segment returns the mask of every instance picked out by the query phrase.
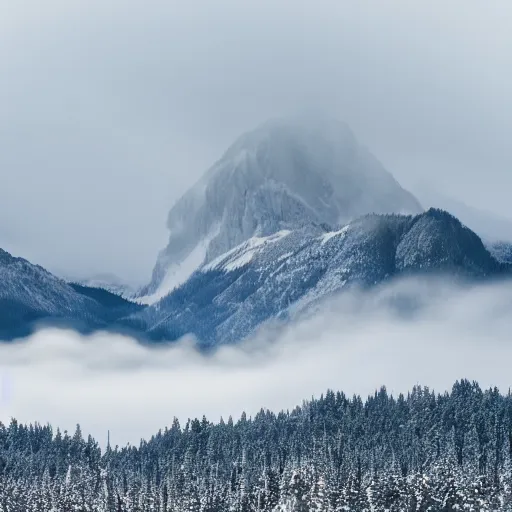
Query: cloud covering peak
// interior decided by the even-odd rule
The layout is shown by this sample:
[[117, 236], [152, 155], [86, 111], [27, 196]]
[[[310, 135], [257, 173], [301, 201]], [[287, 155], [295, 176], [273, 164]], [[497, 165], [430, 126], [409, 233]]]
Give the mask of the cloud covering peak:
[[346, 125], [329, 116], [308, 113], [269, 121], [239, 137], [224, 154], [205, 174], [172, 208], [168, 217], [170, 236], [167, 247], [160, 253], [150, 284], [140, 295], [160, 298], [184, 280], [171, 279], [190, 267], [189, 274], [198, 266], [213, 259], [255, 236], [265, 237], [283, 230], [297, 229], [314, 223], [335, 226], [368, 213], [419, 213], [422, 209], [418, 201], [404, 189], [368, 150], [361, 145]]

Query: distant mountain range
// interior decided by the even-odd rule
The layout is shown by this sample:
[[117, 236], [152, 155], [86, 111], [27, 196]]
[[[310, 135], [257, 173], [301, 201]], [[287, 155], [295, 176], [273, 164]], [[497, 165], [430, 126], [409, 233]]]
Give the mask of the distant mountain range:
[[465, 279], [483, 279], [504, 276], [510, 272], [511, 266], [494, 258], [484, 246], [479, 237], [446, 212], [433, 209], [415, 216], [389, 215], [367, 215], [355, 220], [338, 230], [325, 232], [322, 227], [311, 225], [295, 231], [281, 231], [268, 237], [254, 237], [203, 266], [180, 287], [154, 305], [134, 314], [131, 318], [133, 325], [143, 329], [154, 339], [175, 339], [192, 332], [203, 344], [210, 345], [225, 342], [234, 342], [251, 334], [260, 325], [271, 318], [287, 319], [302, 313], [332, 294], [357, 286], [365, 289], [399, 276], [445, 273], [453, 277]]
[[124, 282], [120, 278], [115, 275], [106, 273], [107, 274], [100, 274], [94, 275], [86, 279], [65, 279], [67, 281], [91, 288], [99, 288], [128, 299], [132, 299], [136, 294], [136, 288], [129, 285]]
[[434, 190], [427, 183], [421, 183], [415, 189], [416, 195], [425, 207], [433, 207], [443, 209], [449, 211], [461, 221], [480, 236], [486, 244], [492, 245], [498, 242], [512, 242], [512, 220], [495, 214], [491, 212], [470, 206], [461, 201]]
[[359, 144], [346, 126], [331, 119], [271, 121], [240, 138], [170, 212], [168, 222], [171, 233], [168, 245], [159, 255], [151, 283], [128, 300], [130, 293], [118, 283], [110, 283], [103, 278], [81, 283], [67, 283], [38, 266], [0, 250], [0, 339], [10, 339], [28, 334], [38, 322], [71, 326], [87, 332], [99, 329], [127, 330], [142, 338], [156, 341], [177, 339], [187, 334], [194, 334], [203, 346], [235, 342], [252, 334], [259, 326], [272, 319], [283, 321], [301, 314], [331, 295], [356, 286], [366, 289], [398, 276], [439, 273], [466, 279], [488, 279], [510, 275], [512, 260], [512, 247], [505, 243], [487, 248], [476, 234], [445, 211], [433, 209], [424, 212], [416, 199], [401, 187], [371, 154]]

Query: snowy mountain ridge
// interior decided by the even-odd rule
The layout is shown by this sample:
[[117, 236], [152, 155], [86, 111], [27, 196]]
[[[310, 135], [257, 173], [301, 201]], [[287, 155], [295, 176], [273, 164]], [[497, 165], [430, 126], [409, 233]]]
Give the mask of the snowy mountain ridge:
[[204, 265], [183, 284], [157, 303], [137, 313], [127, 320], [128, 324], [140, 326], [153, 340], [172, 340], [193, 333], [204, 347], [238, 341], [251, 335], [259, 327], [270, 320], [287, 320], [303, 313], [332, 295], [355, 286], [365, 289], [400, 276], [444, 273], [453, 278], [477, 280], [510, 275], [511, 265], [496, 260], [485, 247], [479, 237], [447, 212], [431, 209], [426, 212], [415, 216], [369, 214], [352, 221], [338, 230], [326, 232], [323, 226], [310, 225], [296, 230], [282, 231], [269, 237], [254, 237]]
[[204, 272], [211, 270], [217, 270], [221, 269], [225, 271], [232, 271], [242, 267], [250, 263], [260, 252], [265, 250], [268, 245], [272, 243], [277, 242], [291, 233], [289, 230], [283, 230], [272, 235], [265, 237], [253, 237], [231, 250], [224, 254], [219, 256], [214, 260], [203, 266], [200, 270]]
[[137, 305], [107, 291], [69, 283], [57, 277], [41, 267], [21, 258], [13, 256], [0, 248], [0, 339], [8, 339], [29, 334], [36, 322], [48, 320], [64, 322], [87, 329], [109, 328], [116, 324], [117, 320], [140, 309]]
[[[102, 329], [130, 332], [138, 338], [149, 341], [172, 341], [192, 333], [203, 347], [239, 341], [250, 336], [259, 328], [270, 321], [280, 325], [319, 306], [326, 298], [354, 287], [368, 289], [399, 276], [445, 273], [448, 277], [475, 280], [511, 277], [512, 258], [496, 259], [485, 247], [479, 237], [447, 212], [432, 209], [416, 216], [367, 214], [333, 231], [324, 225], [310, 224], [294, 230], [282, 230], [269, 236], [253, 237], [199, 267], [169, 294], [147, 307], [135, 304], [103, 289], [67, 283], [38, 266], [0, 250], [0, 339], [11, 339], [29, 334], [37, 323], [43, 321], [48, 325], [64, 325], [86, 332]], [[415, 298], [407, 297], [405, 302], [414, 304]]]

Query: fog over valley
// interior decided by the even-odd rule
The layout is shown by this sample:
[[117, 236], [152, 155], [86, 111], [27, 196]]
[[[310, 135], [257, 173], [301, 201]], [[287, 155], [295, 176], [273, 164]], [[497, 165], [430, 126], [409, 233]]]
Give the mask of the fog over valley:
[[[48, 422], [72, 433], [78, 422], [85, 433], [92, 433], [105, 448], [108, 429], [113, 444], [135, 444], [171, 424], [174, 415], [184, 424], [188, 418], [207, 416], [210, 421], [239, 417], [242, 411], [254, 416], [262, 407], [277, 411], [301, 405], [303, 399], [324, 393], [328, 388], [367, 396], [383, 385], [393, 394], [406, 393], [417, 383], [441, 393], [450, 389], [455, 380], [465, 378], [478, 380], [482, 387], [498, 386], [504, 394], [510, 388], [509, 370], [512, 348], [509, 342], [512, 325], [512, 283], [475, 286], [452, 285], [435, 280], [407, 280], [382, 287], [368, 294], [355, 292], [327, 302], [311, 317], [276, 331], [274, 326], [260, 330], [256, 337], [241, 345], [223, 346], [208, 355], [198, 353], [191, 338], [173, 344], [144, 347], [129, 337], [99, 333], [86, 338], [65, 330], [40, 330], [29, 339], [0, 345], [0, 357], [3, 388], [0, 419], [7, 423], [12, 415], [22, 422]], [[405, 312], [396, 306], [404, 299], [416, 301], [418, 310]]]

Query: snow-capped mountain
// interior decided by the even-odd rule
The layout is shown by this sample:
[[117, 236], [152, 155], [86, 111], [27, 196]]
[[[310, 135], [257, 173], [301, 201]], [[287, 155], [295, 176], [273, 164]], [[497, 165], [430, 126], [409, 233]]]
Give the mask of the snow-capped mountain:
[[274, 318], [286, 318], [299, 314], [328, 296], [352, 286], [371, 287], [395, 276], [444, 272], [454, 276], [481, 279], [510, 273], [510, 265], [499, 262], [489, 253], [478, 236], [449, 214], [440, 210], [432, 209], [424, 213], [414, 216], [370, 214], [359, 218], [334, 231], [326, 231], [320, 226], [313, 224], [293, 230], [282, 230], [268, 236], [253, 237], [205, 264], [180, 287], [154, 305], [134, 315], [129, 322], [142, 327], [153, 339], [176, 339], [191, 332], [205, 345], [238, 341], [250, 334], [265, 321]]
[[173, 207], [168, 216], [169, 242], [158, 258], [150, 284], [139, 293], [139, 301], [146, 303], [155, 303], [189, 278], [196, 269], [254, 237], [264, 238], [284, 230], [296, 230], [311, 224], [335, 226], [368, 213], [418, 213], [423, 210], [417, 200], [400, 186], [371, 153], [359, 144], [347, 126], [335, 120], [321, 117], [272, 120], [242, 136], [230, 147], [222, 157]]
[[90, 288], [99, 288], [120, 296], [129, 300], [131, 298], [136, 294], [136, 289], [124, 282], [118, 277], [112, 274], [98, 274], [85, 279], [67, 279], [68, 282], [72, 282]]
[[507, 247], [499, 254], [506, 255], [497, 259], [487, 250], [478, 236], [445, 211], [431, 209], [419, 215], [386, 215], [368, 214], [333, 230], [313, 222], [295, 229], [283, 229], [269, 235], [252, 237], [222, 254], [200, 265], [184, 283], [154, 305], [143, 307], [102, 289], [67, 283], [38, 266], [0, 250], [0, 340], [29, 334], [37, 321], [70, 326], [87, 331], [99, 329], [130, 330], [137, 336], [151, 340], [175, 340], [187, 334], [194, 334], [203, 346], [239, 341], [250, 335], [261, 325], [272, 319], [285, 320], [302, 314], [334, 294], [354, 286], [371, 287], [397, 276], [440, 273], [474, 279], [480, 279], [511, 276], [512, 263]]
[[360, 145], [346, 126], [334, 120], [319, 118], [272, 121], [241, 137], [205, 175], [171, 210], [168, 221], [170, 232], [169, 244], [159, 255], [151, 283], [137, 295], [137, 304], [124, 299], [131, 293], [109, 277], [81, 283], [67, 283], [38, 266], [0, 250], [0, 340], [28, 333], [35, 321], [47, 319], [70, 322], [86, 329], [130, 329], [138, 336], [152, 340], [174, 340], [193, 333], [203, 346], [239, 341], [250, 335], [261, 325], [272, 319], [285, 320], [310, 310], [331, 295], [354, 286], [371, 287], [397, 276], [442, 272], [454, 276], [477, 279], [511, 275], [512, 253], [508, 244], [492, 246], [489, 251], [476, 234], [451, 215], [437, 208], [423, 212], [417, 200], [400, 186], [369, 152]]
[[50, 273], [43, 268], [24, 259], [15, 257], [0, 248], [0, 339], [9, 339], [30, 333], [34, 322], [48, 320], [79, 326], [82, 329], [112, 327], [119, 318], [138, 311], [140, 307], [106, 291], [68, 283]]

